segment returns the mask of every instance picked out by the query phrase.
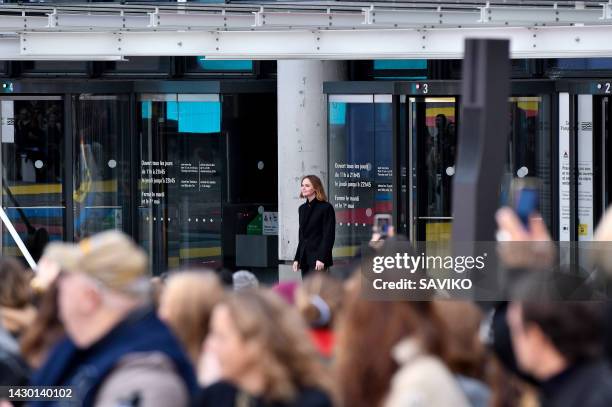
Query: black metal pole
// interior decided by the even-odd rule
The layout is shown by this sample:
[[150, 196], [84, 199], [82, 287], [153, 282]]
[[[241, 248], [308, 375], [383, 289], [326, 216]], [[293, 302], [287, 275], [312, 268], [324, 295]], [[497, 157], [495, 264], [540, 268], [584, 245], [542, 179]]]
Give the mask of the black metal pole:
[[401, 157], [399, 120], [400, 120], [400, 100], [399, 95], [394, 95], [392, 98], [392, 149], [393, 153], [392, 162], [392, 200], [392, 213], [393, 225], [396, 232], [399, 232], [401, 227], [400, 211], [401, 207]]
[[74, 188], [74, 166], [75, 158], [74, 150], [75, 138], [73, 132], [75, 121], [73, 106], [72, 94], [64, 94], [64, 126], [64, 180], [62, 189], [63, 193], [63, 198], [65, 210], [64, 219], [64, 239], [69, 242], [73, 242], [75, 238], [74, 227], [74, 202], [73, 198]]
[[122, 203], [124, 211], [124, 217], [127, 221], [124, 226], [125, 230], [135, 241], [140, 243], [139, 222], [139, 216], [138, 209], [141, 199], [139, 192], [139, 187], [141, 175], [140, 168], [140, 141], [138, 127], [140, 124], [138, 121], [139, 116], [138, 103], [135, 93], [130, 93], [128, 100], [129, 106], [129, 129], [128, 136], [129, 140], [124, 145], [124, 156], [128, 163], [124, 167], [128, 171], [122, 175], [130, 177], [127, 183], [128, 190]]
[[452, 237], [453, 241], [493, 241], [496, 228], [494, 215], [498, 205], [497, 196], [505, 161], [505, 155], [508, 139], [508, 99], [510, 91], [510, 80], [509, 40], [498, 40], [471, 39], [466, 41], [466, 48], [463, 66], [463, 77], [461, 105], [461, 121], [459, 129], [458, 152], [453, 187], [453, 226]]
[[569, 119], [570, 123], [569, 130], [569, 171], [570, 177], [569, 181], [570, 197], [570, 241], [578, 241], [578, 147], [577, 134], [578, 130], [577, 115], [577, 95], [570, 94], [569, 103]]

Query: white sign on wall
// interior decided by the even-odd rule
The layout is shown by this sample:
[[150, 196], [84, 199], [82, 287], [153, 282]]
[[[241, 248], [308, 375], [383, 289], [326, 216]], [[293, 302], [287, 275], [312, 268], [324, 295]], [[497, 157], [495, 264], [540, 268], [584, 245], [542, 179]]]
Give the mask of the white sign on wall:
[[0, 105], [1, 137], [1, 141], [4, 143], [14, 143], [14, 127], [15, 122], [14, 111], [14, 102], [10, 100], [6, 101], [0, 101]]
[[262, 229], [262, 235], [278, 235], [278, 212], [263, 212]]

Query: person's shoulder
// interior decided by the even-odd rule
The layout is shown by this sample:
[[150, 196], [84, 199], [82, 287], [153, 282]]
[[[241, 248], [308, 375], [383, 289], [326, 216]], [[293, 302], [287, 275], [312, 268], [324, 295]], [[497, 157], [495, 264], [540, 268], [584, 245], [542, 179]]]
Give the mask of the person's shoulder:
[[221, 380], [211, 384], [203, 388], [201, 392], [209, 394], [222, 393], [234, 394], [237, 392], [237, 388], [232, 384], [226, 381]]
[[201, 389], [200, 389], [195, 398], [193, 406], [212, 406], [233, 405], [236, 397], [237, 391], [236, 387], [229, 383], [224, 381], [219, 381]]
[[294, 404], [295, 407], [332, 407], [333, 405], [331, 399], [327, 393], [319, 389], [313, 388], [306, 388], [301, 390]]
[[612, 369], [608, 363], [601, 361], [602, 362], [593, 363], [587, 370], [586, 368], [582, 378], [583, 381], [591, 384], [589, 391], [584, 400], [584, 405], [588, 407], [593, 406], [608, 405], [612, 405]]
[[30, 371], [28, 367], [21, 357], [17, 354], [12, 353], [0, 347], [0, 386], [24, 386], [28, 383]]
[[333, 210], [334, 208], [332, 204], [330, 202], [326, 201], [318, 201], [320, 202], [320, 206], [326, 209], [327, 210]]
[[171, 404], [178, 406], [187, 405], [189, 400], [189, 390], [177, 372], [171, 359], [161, 352], [145, 352], [130, 354], [121, 359], [117, 365], [104, 380], [96, 398], [96, 405], [115, 405], [121, 400], [138, 395], [139, 401], [145, 405], [161, 406]]

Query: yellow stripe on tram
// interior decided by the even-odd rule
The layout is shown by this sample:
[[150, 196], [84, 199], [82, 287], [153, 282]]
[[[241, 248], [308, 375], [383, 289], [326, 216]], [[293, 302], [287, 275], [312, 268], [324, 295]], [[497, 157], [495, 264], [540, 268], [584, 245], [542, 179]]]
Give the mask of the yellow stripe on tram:
[[528, 111], [535, 111], [537, 112], [539, 108], [539, 100], [520, 100], [517, 105], [520, 109]]
[[[10, 186], [9, 189], [13, 195], [28, 195], [51, 194], [62, 194], [62, 184], [56, 184], [40, 184], [22, 185]], [[118, 184], [117, 180], [107, 180], [103, 181], [96, 181], [92, 183], [92, 188], [89, 192], [98, 192], [109, 193], [118, 191]]]
[[457, 100], [453, 97], [433, 97], [431, 98], [426, 98], [425, 101], [427, 103], [453, 103]]
[[10, 186], [9, 189], [13, 195], [29, 195], [52, 194], [60, 194], [62, 191], [62, 184], [35, 184], [31, 185], [24, 185]]
[[221, 247], [208, 247], [206, 248], [184, 248], [180, 249], [179, 254], [180, 259], [187, 259], [209, 257], [221, 256]]
[[454, 117], [456, 112], [456, 111], [455, 107], [429, 107], [427, 108], [426, 109], [426, 116], [429, 117], [434, 117], [438, 115], [438, 114], [442, 114], [448, 117]]

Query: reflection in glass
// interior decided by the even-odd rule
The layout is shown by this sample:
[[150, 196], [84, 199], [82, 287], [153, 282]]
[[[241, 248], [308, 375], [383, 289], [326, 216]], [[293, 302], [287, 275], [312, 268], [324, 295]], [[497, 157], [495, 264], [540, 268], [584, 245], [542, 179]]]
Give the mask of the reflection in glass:
[[[63, 103], [60, 97], [51, 96], [38, 98], [18, 96], [0, 98], [2, 128], [2, 204], [21, 237], [36, 261], [48, 240], [61, 240], [63, 236], [64, 207], [62, 200], [63, 166]], [[20, 255], [15, 243], [3, 226], [3, 255]]]
[[425, 153], [425, 171], [428, 177], [427, 188], [427, 202], [425, 213], [421, 212], [421, 216], [434, 217], [442, 217], [451, 215], [452, 176], [445, 170], [455, 165], [456, 145], [456, 111], [454, 98], [439, 98], [437, 99], [426, 99], [425, 104], [425, 123], [426, 131], [420, 137], [420, 143], [424, 143]]
[[141, 155], [139, 193], [140, 242], [151, 253], [155, 270], [178, 267], [197, 266], [217, 267], [221, 265], [221, 203], [223, 158], [220, 128], [221, 122], [221, 107], [218, 95], [143, 95], [140, 103], [142, 122], [140, 151]]
[[413, 170], [416, 176], [415, 182], [417, 189], [414, 202], [416, 215], [415, 236], [417, 240], [446, 240], [450, 235], [451, 226], [452, 194], [452, 184], [456, 154], [456, 126], [457, 122], [455, 98], [441, 98], [411, 99], [410, 107], [412, 128], [413, 162], [417, 164]]
[[74, 146], [75, 158], [73, 172], [74, 191], [73, 198], [75, 215], [74, 220], [75, 240], [80, 240], [97, 232], [109, 229], [121, 229], [125, 202], [125, 193], [129, 190], [128, 181], [127, 156], [122, 143], [129, 138], [128, 98], [119, 96], [102, 96], [82, 95], [74, 100], [75, 120], [75, 133]]
[[551, 169], [550, 122], [548, 96], [539, 96], [537, 97], [512, 97], [509, 102], [510, 114], [510, 133], [505, 170], [502, 181], [500, 203], [504, 204], [507, 200], [512, 178], [519, 177], [536, 177], [540, 179], [540, 211], [550, 231], [552, 225], [551, 198]]
[[353, 256], [362, 242], [367, 242], [371, 239], [374, 216], [381, 213], [392, 214], [392, 110], [391, 97], [370, 95], [350, 96], [332, 95], [329, 100], [329, 199], [336, 209], [336, 242], [334, 248], [335, 259]]
[[[412, 130], [414, 143], [418, 146], [415, 150], [413, 159], [416, 164], [416, 180], [417, 190], [415, 199], [417, 217], [415, 239], [420, 240], [450, 240], [452, 225], [452, 179], [454, 175], [457, 139], [456, 134], [457, 121], [455, 98], [440, 98], [411, 99]], [[509, 114], [510, 130], [505, 168], [499, 191], [499, 196], [491, 198], [498, 199], [500, 205], [506, 204], [512, 178], [519, 177], [537, 177], [541, 180], [540, 207], [544, 219], [550, 229], [552, 218], [551, 212], [550, 121], [548, 96], [539, 97], [514, 97], [509, 99]]]
[[[65, 209], [61, 207], [31, 207], [27, 208], [13, 207], [7, 207], [5, 211], [9, 219], [25, 244], [34, 260], [37, 261], [42, 254], [45, 245], [51, 240], [63, 240], [63, 219], [65, 215]], [[16, 257], [22, 257], [22, 254], [8, 231], [3, 226], [2, 244], [3, 250], [1, 254]]]

